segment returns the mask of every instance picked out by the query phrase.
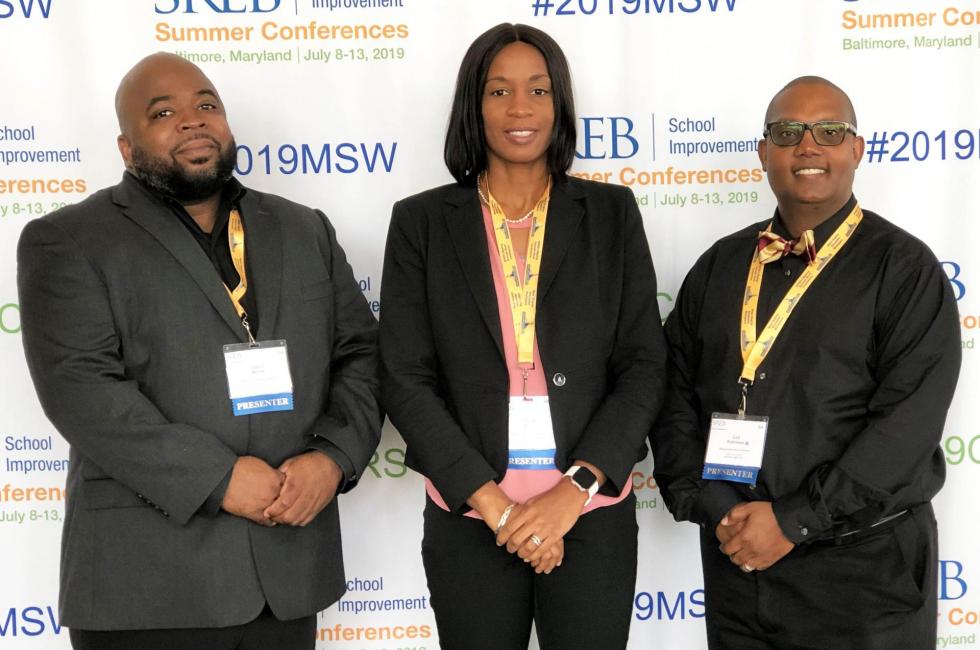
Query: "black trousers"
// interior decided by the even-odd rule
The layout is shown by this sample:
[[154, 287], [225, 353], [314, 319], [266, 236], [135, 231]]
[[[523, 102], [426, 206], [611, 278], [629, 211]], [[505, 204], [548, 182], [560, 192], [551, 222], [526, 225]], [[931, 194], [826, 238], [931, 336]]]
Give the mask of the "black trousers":
[[246, 624], [221, 628], [203, 628], [103, 631], [69, 630], [72, 647], [76, 650], [301, 650], [311, 650], [315, 647], [316, 615], [293, 620], [281, 621], [275, 618], [267, 605], [257, 618]]
[[581, 517], [564, 539], [564, 562], [549, 575], [538, 575], [518, 556], [496, 546], [494, 536], [483, 521], [449, 514], [427, 499], [424, 515], [422, 558], [442, 649], [458, 650], [527, 650], [533, 619], [541, 650], [610, 649], [625, 648], [628, 637], [636, 578], [637, 532], [635, 498], [631, 495], [618, 504], [593, 511]]
[[926, 503], [894, 527], [872, 533], [849, 543], [819, 542], [799, 546], [767, 571], [744, 573], [719, 550], [714, 534], [702, 530], [701, 549], [705, 580], [706, 618], [708, 642], [711, 649], [770, 650], [834, 649], [839, 650], [915, 649], [935, 648], [937, 623], [937, 530], [932, 508]]

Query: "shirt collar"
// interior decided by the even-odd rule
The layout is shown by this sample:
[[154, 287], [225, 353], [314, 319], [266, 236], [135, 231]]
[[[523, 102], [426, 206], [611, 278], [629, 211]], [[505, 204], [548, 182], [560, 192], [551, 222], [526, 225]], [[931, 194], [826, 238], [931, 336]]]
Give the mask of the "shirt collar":
[[[227, 181], [222, 189], [222, 195], [215, 226], [211, 234], [221, 232], [228, 220], [228, 214], [232, 207], [239, 205], [242, 198], [248, 190], [233, 176]], [[183, 216], [199, 229], [197, 225], [190, 217], [183, 205], [173, 197], [149, 186], [127, 169], [124, 175], [124, 181], [138, 188], [150, 197], [177, 214]]]
[[[856, 197], [852, 194], [845, 205], [823, 222], [813, 229], [814, 235], [815, 245], [818, 250], [823, 244], [849, 215], [857, 203]], [[793, 239], [793, 236], [783, 222], [777, 206], [774, 213], [772, 231], [776, 234], [786, 239]]]

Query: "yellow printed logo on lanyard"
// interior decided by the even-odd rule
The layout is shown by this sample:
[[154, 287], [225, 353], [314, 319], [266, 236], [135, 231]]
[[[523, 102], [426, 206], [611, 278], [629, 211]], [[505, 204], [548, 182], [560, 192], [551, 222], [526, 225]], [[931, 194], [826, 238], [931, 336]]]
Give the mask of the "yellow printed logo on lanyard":
[[224, 284], [226, 290], [247, 333], [250, 343], [255, 342], [245, 310], [240, 301], [247, 291], [247, 279], [245, 263], [245, 240], [243, 224], [238, 210], [232, 209], [229, 215], [228, 230], [228, 242], [231, 256], [234, 266], [239, 277], [239, 282], [234, 291]]
[[532, 220], [527, 246], [524, 276], [520, 275], [505, 214], [499, 204], [489, 192], [487, 200], [493, 223], [497, 249], [504, 275], [510, 303], [518, 355], [518, 364], [523, 365], [533, 365], [533, 350], [535, 331], [536, 303], [537, 291], [551, 185], [550, 180], [548, 186], [533, 208]]
[[228, 242], [232, 260], [240, 279], [238, 285], [233, 290], [225, 286], [240, 318], [246, 313], [241, 303], [241, 299], [247, 291], [247, 280], [245, 270], [245, 241], [243, 225], [238, 211], [233, 209], [229, 214], [228, 231]]
[[756, 329], [757, 308], [763, 273], [763, 268], [758, 249], [753, 256], [747, 279], [741, 314], [741, 350], [743, 361], [740, 383], [746, 382], [750, 385], [754, 380], [758, 368], [771, 350], [776, 339], [805, 293], [825, 267], [847, 242], [862, 219], [864, 214], [856, 204], [854, 209], [819, 250], [814, 261], [808, 265], [788, 291], [766, 325], [758, 339]]

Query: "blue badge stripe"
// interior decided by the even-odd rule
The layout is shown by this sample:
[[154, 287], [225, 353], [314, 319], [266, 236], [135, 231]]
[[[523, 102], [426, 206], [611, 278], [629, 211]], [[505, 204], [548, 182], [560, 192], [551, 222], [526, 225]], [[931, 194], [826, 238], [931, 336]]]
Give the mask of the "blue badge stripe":
[[244, 397], [232, 400], [233, 415], [238, 416], [249, 415], [266, 412], [293, 410], [293, 393], [279, 393], [274, 394]]
[[535, 470], [546, 470], [557, 469], [554, 460], [556, 449], [509, 449], [508, 469]]
[[752, 485], [756, 484], [758, 473], [760, 468], [754, 468], [742, 466], [706, 463], [703, 468], [702, 478], [710, 480], [722, 480], [734, 482], [744, 483]]

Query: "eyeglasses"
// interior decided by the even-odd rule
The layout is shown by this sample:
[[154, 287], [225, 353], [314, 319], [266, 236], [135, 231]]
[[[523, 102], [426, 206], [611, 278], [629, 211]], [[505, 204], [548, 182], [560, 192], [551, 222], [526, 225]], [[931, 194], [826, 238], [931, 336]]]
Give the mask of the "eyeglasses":
[[767, 124], [763, 136], [769, 138], [776, 146], [796, 146], [801, 142], [805, 131], [810, 130], [814, 140], [819, 146], [833, 146], [840, 145], [848, 132], [856, 136], [856, 127], [844, 121], [820, 121], [811, 123], [792, 121], [782, 121]]

